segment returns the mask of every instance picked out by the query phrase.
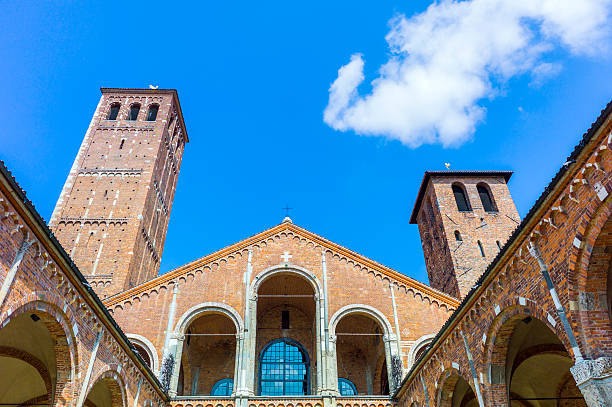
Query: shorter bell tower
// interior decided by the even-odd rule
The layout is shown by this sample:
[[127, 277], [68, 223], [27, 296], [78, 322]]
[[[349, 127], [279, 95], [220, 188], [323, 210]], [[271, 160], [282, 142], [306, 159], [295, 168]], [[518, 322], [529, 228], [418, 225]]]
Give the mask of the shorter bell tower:
[[458, 298], [464, 298], [500, 250], [521, 221], [508, 188], [507, 183], [512, 175], [511, 171], [427, 171], [424, 176], [410, 220], [410, 224], [418, 224], [430, 285], [435, 288]]

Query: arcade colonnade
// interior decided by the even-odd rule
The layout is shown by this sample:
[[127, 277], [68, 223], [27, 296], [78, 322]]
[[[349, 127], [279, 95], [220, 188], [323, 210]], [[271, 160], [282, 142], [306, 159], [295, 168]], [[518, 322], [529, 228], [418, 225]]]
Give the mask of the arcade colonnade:
[[[340, 375], [340, 387], [353, 388], [353, 395], [389, 395], [396, 389], [401, 379], [402, 372], [399, 341], [388, 319], [373, 306], [362, 304], [353, 304], [342, 307], [329, 317], [323, 287], [318, 278], [305, 269], [294, 266], [279, 266], [263, 271], [255, 277], [250, 285], [243, 319], [238, 311], [224, 303], [206, 302], [192, 307], [179, 317], [175, 324], [169, 323], [160, 369], [160, 380], [164, 381], [164, 374], [169, 374], [169, 396], [210, 395], [218, 380], [233, 379], [231, 395], [240, 398], [267, 394], [261, 387], [266, 374], [260, 363], [264, 350], [274, 342], [280, 340], [292, 346], [299, 346], [307, 361], [308, 371], [303, 373], [304, 389], [290, 394], [340, 396], [338, 365], [356, 362], [347, 360], [348, 355], [363, 357], [363, 365], [348, 378], [350, 369]], [[209, 358], [216, 357], [210, 353], [230, 353], [229, 361], [234, 365], [227, 368], [228, 360], [214, 360], [215, 369], [205, 370], [211, 364], [193, 353], [195, 347]], [[225, 377], [220, 376], [204, 385], [206, 371], [214, 375], [224, 370]], [[178, 286], [175, 285], [169, 320], [173, 317]], [[164, 363], [171, 367], [171, 374], [164, 373]], [[156, 350], [148, 348], [146, 354], [156, 354]]]

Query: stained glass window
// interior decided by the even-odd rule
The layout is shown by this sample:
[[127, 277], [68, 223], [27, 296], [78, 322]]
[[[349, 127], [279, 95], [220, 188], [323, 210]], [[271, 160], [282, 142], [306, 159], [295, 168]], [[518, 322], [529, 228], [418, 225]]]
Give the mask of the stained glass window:
[[260, 361], [260, 395], [268, 395], [272, 396], [283, 395], [306, 395], [310, 392], [308, 391], [309, 377], [309, 360], [306, 352], [300, 344], [289, 339], [279, 339], [268, 344], [261, 354]]
[[232, 394], [233, 386], [233, 381], [231, 378], [227, 378], [217, 381], [213, 387], [211, 392], [211, 396], [229, 396]]
[[350, 380], [343, 378], [338, 378], [338, 383], [339, 391], [342, 396], [348, 396], [357, 395], [357, 391], [355, 386]]

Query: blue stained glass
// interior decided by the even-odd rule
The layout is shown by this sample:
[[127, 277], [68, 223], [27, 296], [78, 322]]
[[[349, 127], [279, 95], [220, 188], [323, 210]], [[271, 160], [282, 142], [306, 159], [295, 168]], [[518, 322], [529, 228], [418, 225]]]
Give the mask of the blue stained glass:
[[357, 395], [357, 391], [355, 386], [350, 380], [343, 378], [338, 378], [338, 381], [339, 391], [342, 396], [348, 396]]
[[228, 378], [217, 381], [213, 387], [211, 392], [211, 396], [229, 396], [232, 394], [233, 386], [233, 379]]
[[300, 344], [289, 339], [278, 339], [267, 346], [263, 351], [260, 357], [260, 394], [272, 396], [283, 395], [304, 395], [308, 394], [309, 376], [309, 360], [306, 352]]

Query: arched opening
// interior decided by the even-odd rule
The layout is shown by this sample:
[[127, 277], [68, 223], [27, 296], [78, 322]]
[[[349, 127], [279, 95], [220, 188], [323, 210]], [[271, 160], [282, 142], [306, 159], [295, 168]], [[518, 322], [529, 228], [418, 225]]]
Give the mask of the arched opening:
[[107, 116], [107, 120], [116, 120], [118, 116], [120, 108], [120, 104], [118, 103], [112, 103], [110, 107], [109, 112]]
[[284, 338], [274, 340], [263, 349], [259, 358], [259, 394], [270, 396], [297, 395], [305, 395], [309, 394], [309, 385], [310, 377], [309, 373], [310, 365], [310, 359], [304, 347], [299, 343], [291, 339]]
[[[612, 216], [605, 221], [594, 242], [588, 261], [587, 269], [579, 274], [575, 278], [577, 285], [575, 289], [578, 295], [577, 302], [580, 306], [579, 310], [582, 345], [586, 357], [590, 359], [596, 359], [603, 356], [608, 356], [612, 350], [612, 345], [609, 340], [612, 336]], [[589, 249], [584, 248], [585, 252]]]
[[123, 392], [119, 383], [109, 375], [109, 376], [100, 378], [90, 389], [85, 401], [84, 406], [93, 407], [123, 407]]
[[[264, 395], [306, 395], [313, 394], [317, 377], [315, 368], [316, 352], [316, 315], [315, 292], [311, 283], [299, 274], [291, 272], [280, 272], [270, 276], [261, 283], [257, 291], [257, 306], [256, 351], [257, 393]], [[289, 366], [280, 360], [284, 357], [288, 358]]]
[[139, 113], [141, 105], [137, 103], [130, 105], [130, 110], [128, 116], [128, 120], [133, 121], [137, 120], [138, 118]]
[[143, 360], [148, 367], [152, 369], [152, 365], [151, 358], [149, 354], [144, 347], [136, 343], [132, 342], [132, 344], [136, 352]]
[[461, 234], [458, 230], [455, 230], [454, 233], [456, 241], [460, 242], [461, 241], [463, 240]]
[[[233, 320], [227, 315], [217, 312], [209, 312], [195, 318], [186, 328], [181, 361], [177, 395], [211, 395], [222, 391], [231, 393], [234, 389], [228, 384], [233, 382], [236, 359], [236, 326]], [[224, 386], [215, 388], [219, 381], [228, 379]]]
[[386, 351], [383, 339], [384, 329], [377, 320], [368, 315], [357, 312], [353, 312], [342, 317], [338, 322], [335, 328], [336, 342], [337, 368], [338, 376], [349, 380], [353, 383], [358, 395], [389, 395], [389, 384], [386, 359]]
[[492, 194], [488, 185], [484, 183], [479, 183], [477, 186], [477, 191], [482, 204], [483, 208], [486, 212], [496, 212], [498, 211]]
[[552, 407], [561, 406], [586, 407], [586, 404], [570, 372], [570, 368], [574, 363], [564, 346], [555, 333], [542, 321], [527, 315], [517, 315], [503, 324], [495, 339], [495, 347], [493, 351], [491, 373], [491, 400], [494, 405], [508, 405], [514, 407]]
[[64, 331], [59, 323], [50, 315], [40, 311], [26, 311], [14, 317], [10, 321], [4, 328], [0, 329], [0, 384], [0, 404], [12, 406], [39, 404], [53, 404], [55, 399], [66, 391], [71, 376], [70, 355]]
[[478, 401], [472, 388], [466, 380], [458, 374], [453, 374], [445, 379], [440, 389], [440, 399], [438, 405], [441, 407], [479, 407]]
[[356, 395], [358, 394], [355, 386], [349, 379], [343, 378], [338, 378], [338, 389], [341, 396], [351, 396]]
[[150, 104], [147, 114], [146, 121], [155, 121], [158, 113], [159, 107], [160, 106], [156, 104], [152, 104], [151, 106]]
[[453, 183], [452, 188], [453, 194], [455, 199], [458, 211], [463, 212], [467, 212], [472, 210], [470, 203], [463, 185], [458, 183]]

